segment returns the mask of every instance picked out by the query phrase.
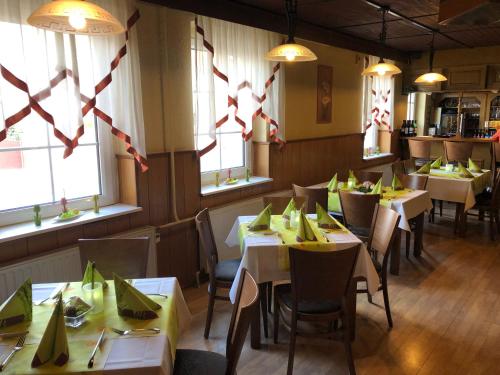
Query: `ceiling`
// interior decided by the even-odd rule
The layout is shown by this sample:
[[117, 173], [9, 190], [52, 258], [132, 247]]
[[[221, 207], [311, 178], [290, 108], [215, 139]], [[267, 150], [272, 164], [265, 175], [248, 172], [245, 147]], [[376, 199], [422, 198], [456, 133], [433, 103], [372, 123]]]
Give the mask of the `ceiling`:
[[[428, 51], [432, 36], [432, 30], [436, 31], [435, 36], [435, 49], [469, 48], [483, 46], [500, 45], [500, 23], [482, 26], [456, 25], [443, 26], [438, 24], [439, 0], [297, 0], [297, 24], [296, 37], [374, 55], [379, 55], [400, 61], [407, 61], [412, 57], [420, 56], [420, 52]], [[142, 0], [174, 8], [285, 34], [288, 32], [284, 8], [284, 0]], [[379, 43], [379, 35], [381, 31], [381, 6], [388, 6], [391, 11], [386, 17], [387, 23], [387, 38], [385, 46]], [[463, 2], [478, 0], [459, 0]]]

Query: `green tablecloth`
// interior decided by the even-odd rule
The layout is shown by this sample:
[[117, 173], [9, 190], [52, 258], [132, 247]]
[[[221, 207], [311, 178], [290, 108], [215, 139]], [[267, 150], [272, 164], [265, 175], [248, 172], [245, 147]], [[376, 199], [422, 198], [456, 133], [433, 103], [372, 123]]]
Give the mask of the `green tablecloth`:
[[[383, 187], [383, 194], [379, 204], [389, 208], [391, 207], [391, 200], [402, 198], [414, 190], [408, 189], [394, 191], [389, 187]], [[342, 213], [341, 207], [340, 200], [338, 192], [328, 192], [328, 211], [333, 212]], [[357, 192], [354, 189], [353, 192]], [[363, 192], [358, 194], [364, 194]]]
[[[46, 303], [39, 306], [33, 306], [33, 321], [21, 323], [0, 329], [0, 333], [15, 332], [29, 330], [24, 348], [16, 354], [6, 367], [5, 373], [23, 374], [81, 373], [91, 371], [95, 373], [102, 371], [112, 345], [103, 345], [102, 352], [97, 353], [93, 369], [88, 369], [87, 365], [91, 352], [95, 345], [101, 331], [106, 328], [106, 340], [109, 344], [109, 340], [127, 340], [128, 336], [120, 336], [109, 329], [112, 328], [126, 329], [141, 328], [150, 328], [157, 327], [161, 329], [161, 334], [166, 334], [170, 344], [172, 358], [175, 358], [175, 353], [179, 330], [177, 311], [172, 294], [167, 298], [160, 296], [149, 296], [163, 307], [157, 311], [159, 317], [152, 320], [136, 320], [119, 316], [116, 307], [114, 281], [107, 281], [109, 286], [104, 292], [104, 311], [94, 315], [88, 315], [88, 321], [80, 327], [75, 329], [66, 326], [69, 348], [69, 361], [62, 367], [56, 366], [49, 362], [37, 368], [31, 368], [31, 362], [44, 332], [54, 307], [52, 303]], [[73, 282], [63, 294], [64, 298], [76, 295], [82, 296], [81, 282]], [[17, 338], [0, 341], [1, 344], [15, 345]]]

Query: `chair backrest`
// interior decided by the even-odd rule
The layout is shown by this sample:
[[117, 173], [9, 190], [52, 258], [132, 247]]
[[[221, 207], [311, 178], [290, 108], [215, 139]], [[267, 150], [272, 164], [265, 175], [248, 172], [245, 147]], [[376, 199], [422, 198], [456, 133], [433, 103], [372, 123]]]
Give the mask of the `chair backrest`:
[[404, 161], [400, 160], [397, 160], [391, 164], [391, 167], [393, 174], [399, 176], [399, 175], [403, 175], [406, 174]]
[[404, 187], [407, 188], [417, 190], [425, 190], [426, 188], [427, 183], [428, 179], [428, 176], [424, 175], [409, 175], [406, 174], [398, 176], [400, 179]]
[[[264, 207], [272, 203], [272, 208], [271, 210], [273, 215], [281, 215], [286, 208], [292, 197], [288, 196], [285, 197], [281, 196], [263, 196]], [[293, 197], [295, 201], [296, 207], [298, 209], [304, 206], [305, 210], [307, 207], [307, 197], [295, 196], [297, 197]]]
[[360, 248], [360, 244], [343, 250], [325, 251], [313, 251], [289, 248], [290, 268], [291, 282], [293, 303], [292, 308], [297, 309], [297, 303], [300, 301], [328, 301], [342, 302], [347, 293], [352, 278]]
[[375, 208], [375, 214], [374, 212], [367, 248], [372, 252], [376, 252], [383, 255], [382, 272], [386, 272], [387, 268], [387, 262], [395, 235], [400, 221], [400, 214], [389, 208], [377, 204]]
[[210, 219], [209, 212], [208, 208], [205, 208], [196, 215], [195, 220], [196, 226], [198, 233], [200, 241], [201, 246], [204, 252], [207, 259], [208, 269], [210, 281], [211, 284], [215, 283], [215, 267], [218, 262], [218, 253], [214, 237]]
[[236, 368], [248, 330], [251, 321], [255, 311], [258, 307], [259, 297], [259, 290], [257, 284], [254, 279], [244, 267], [241, 271], [234, 305], [228, 332], [226, 347], [226, 356], [228, 363], [226, 375], [232, 375], [236, 373]]
[[444, 141], [445, 156], [448, 162], [459, 162], [466, 163], [471, 156], [472, 156], [473, 144], [472, 142], [464, 142]]
[[380, 195], [374, 194], [366, 194], [352, 193], [348, 191], [339, 190], [339, 194], [344, 223], [347, 227], [352, 227], [370, 228], [375, 207], [380, 200]]
[[382, 179], [383, 173], [384, 172], [374, 171], [361, 170], [358, 170], [354, 171], [354, 174], [361, 183], [366, 182], [364, 181], [369, 181], [375, 184], [376, 183], [378, 182], [381, 177]]
[[89, 260], [95, 262], [96, 267], [105, 279], [109, 280], [113, 278], [113, 272], [126, 279], [145, 278], [147, 269], [149, 250], [149, 237], [140, 237], [138, 238], [114, 238], [92, 239], [79, 239], [78, 241], [82, 270], [83, 274]]
[[328, 188], [313, 188], [303, 187], [293, 184], [293, 192], [294, 196], [299, 197], [307, 197], [306, 213], [316, 213], [316, 203], [319, 203], [326, 211], [328, 208]]
[[410, 153], [411, 158], [424, 159], [430, 159], [431, 151], [431, 142], [414, 140], [410, 139], [408, 141]]
[[416, 167], [415, 160], [410, 158], [411, 159], [409, 159], [403, 161], [404, 165], [405, 173], [408, 174], [415, 172], [417, 170]]

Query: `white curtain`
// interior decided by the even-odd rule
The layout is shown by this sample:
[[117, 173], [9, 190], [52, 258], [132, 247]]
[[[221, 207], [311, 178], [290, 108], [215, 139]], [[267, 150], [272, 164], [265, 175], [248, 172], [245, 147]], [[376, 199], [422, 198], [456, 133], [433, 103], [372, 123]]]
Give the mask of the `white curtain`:
[[[392, 131], [393, 127], [394, 83], [394, 78], [388, 75], [371, 77], [365, 76], [363, 80], [363, 114], [362, 118], [363, 124], [363, 130], [365, 133], [365, 140], [364, 147], [375, 149], [378, 144], [378, 130], [381, 129]], [[365, 56], [365, 68], [371, 65], [378, 63], [379, 58], [374, 56]], [[394, 63], [388, 59], [387, 62]]]
[[31, 125], [35, 116], [51, 124], [54, 134], [65, 146], [65, 157], [70, 156], [84, 132], [83, 122], [89, 116], [96, 115], [101, 131], [110, 131], [125, 143], [127, 151], [139, 162], [143, 170], [147, 170], [140, 78], [139, 56], [135, 23], [139, 16], [134, 0], [93, 0], [99, 5], [111, 12], [128, 29], [127, 33], [115, 36], [95, 37], [57, 33], [31, 27], [26, 21], [30, 14], [48, 0], [0, 0], [0, 142], [5, 139], [8, 129], [12, 126], [25, 123]]
[[[195, 103], [196, 110], [195, 131], [197, 135], [196, 146], [202, 156], [216, 145], [216, 128], [223, 126], [239, 128], [245, 141], [253, 136], [252, 123], [259, 116], [267, 122], [271, 139], [281, 143], [279, 120], [280, 115], [279, 94], [280, 64], [266, 61], [264, 57], [267, 51], [280, 43], [280, 35], [271, 32], [197, 15], [195, 46], [197, 52], [193, 62], [195, 77], [192, 90], [197, 93], [195, 100], [211, 104], [208, 106]], [[208, 108], [204, 112], [201, 108]]]

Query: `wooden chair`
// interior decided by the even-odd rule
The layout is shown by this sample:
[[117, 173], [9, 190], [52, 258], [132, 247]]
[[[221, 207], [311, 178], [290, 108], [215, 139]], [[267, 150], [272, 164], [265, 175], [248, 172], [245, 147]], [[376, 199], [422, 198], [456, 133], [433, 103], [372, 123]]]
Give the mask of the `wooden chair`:
[[[286, 208], [292, 197], [288, 196], [285, 197], [281, 196], [264, 196], [263, 199], [264, 207], [272, 203], [272, 211], [271, 209], [273, 215], [281, 215]], [[307, 208], [307, 197], [296, 196], [298, 197], [293, 197], [295, 201], [296, 206], [299, 210], [302, 207]]]
[[[475, 206], [473, 208], [479, 210], [479, 217], [483, 218], [485, 212], [488, 213], [490, 225], [490, 237], [492, 241], [496, 241], [496, 234], [500, 232], [500, 167], [496, 171], [496, 177], [491, 194], [485, 193], [478, 195], [477, 197]], [[496, 230], [495, 227], [495, 221], [496, 223]]]
[[205, 329], [204, 333], [204, 337], [208, 339], [210, 330], [215, 300], [229, 300], [229, 297], [217, 296], [217, 289], [230, 289], [234, 280], [241, 261], [241, 259], [235, 259], [219, 261], [217, 249], [212, 228], [208, 209], [204, 209], [196, 215], [195, 220], [201, 246], [206, 256], [209, 276], [209, 288], [208, 286], [209, 300]]
[[409, 189], [418, 190], [425, 190], [426, 188], [427, 183], [428, 179], [428, 176], [424, 175], [410, 175], [404, 174], [400, 176], [399, 177], [404, 187]]
[[[375, 208], [375, 213], [373, 217], [370, 234], [367, 246], [380, 279], [379, 291], [382, 289], [385, 309], [389, 328], [393, 328], [393, 323], [390, 308], [388, 292], [387, 277], [387, 269], [390, 252], [399, 223], [400, 219], [400, 215], [394, 211], [381, 205], [377, 204]], [[369, 302], [372, 303], [372, 298], [368, 293], [367, 289], [358, 289], [358, 293], [367, 293]], [[382, 262], [380, 262], [379, 258], [382, 258]]]
[[360, 183], [362, 183], [366, 181], [370, 181], [374, 184], [378, 182], [382, 177], [383, 176], [383, 172], [376, 171], [360, 170], [355, 170], [354, 173]]
[[250, 323], [255, 312], [258, 307], [259, 295], [259, 291], [256, 282], [246, 269], [242, 268], [234, 306], [229, 327], [226, 343], [226, 356], [213, 352], [199, 350], [181, 349], [177, 349], [174, 367], [174, 375], [193, 375], [197, 374], [214, 375], [231, 375], [236, 374], [236, 367], [246, 338]]
[[[338, 321], [342, 321], [341, 335], [345, 347], [350, 375], [355, 373], [354, 363], [351, 349], [350, 316], [347, 308], [349, 297], [348, 293], [359, 251], [360, 244], [347, 249], [324, 252], [309, 251], [292, 248], [289, 249], [291, 284], [283, 284], [275, 287], [274, 317], [274, 342], [277, 343], [278, 338], [279, 317], [281, 313], [286, 328], [290, 330], [288, 369], [287, 374], [292, 374], [295, 350], [296, 335], [332, 336], [331, 330], [325, 333], [310, 334], [297, 331], [297, 321], [302, 321], [335, 323], [336, 327]], [[288, 324], [282, 311], [292, 315]]]
[[431, 160], [431, 142], [425, 141], [421, 141], [410, 139], [408, 141], [410, 153], [410, 158], [415, 161], [416, 166], [421, 166]]
[[303, 187], [293, 184], [293, 193], [295, 197], [303, 197], [307, 198], [306, 213], [316, 213], [316, 203], [319, 203], [326, 211], [328, 208], [328, 188], [313, 188]]
[[348, 191], [339, 190], [339, 195], [344, 221], [344, 225], [356, 235], [360, 239], [364, 242], [368, 240], [370, 228], [371, 227], [373, 215], [375, 207], [380, 200], [380, 195], [364, 194], [352, 193]]
[[405, 172], [406, 174], [410, 174], [414, 172], [416, 172], [417, 168], [416, 167], [415, 160], [410, 158], [411, 159], [403, 160]]
[[397, 160], [391, 164], [391, 167], [393, 174], [398, 176], [406, 174], [404, 161], [400, 160]]
[[465, 142], [443, 141], [444, 146], [445, 154], [448, 163], [453, 163], [460, 162], [466, 166], [467, 166], [468, 160], [472, 156], [473, 144], [472, 142]]
[[145, 278], [147, 269], [149, 250], [149, 237], [140, 237], [138, 238], [114, 238], [92, 239], [79, 239], [78, 243], [80, 254], [82, 273], [85, 271], [88, 261], [94, 261], [97, 268], [104, 278], [108, 280], [113, 279], [113, 272], [126, 279]]

